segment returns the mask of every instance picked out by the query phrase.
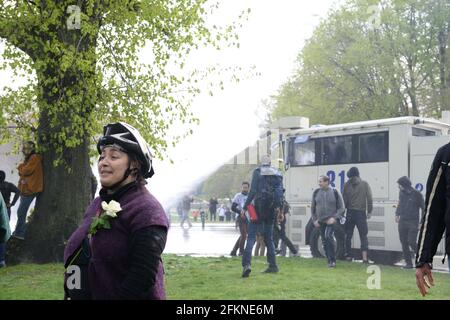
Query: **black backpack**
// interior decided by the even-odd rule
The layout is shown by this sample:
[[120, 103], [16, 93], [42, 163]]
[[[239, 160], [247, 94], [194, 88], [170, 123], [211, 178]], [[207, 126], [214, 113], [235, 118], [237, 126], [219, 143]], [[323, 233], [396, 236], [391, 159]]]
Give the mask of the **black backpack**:
[[271, 207], [278, 203], [278, 205], [282, 204], [283, 187], [282, 184], [282, 177], [274, 168], [268, 167], [262, 167], [260, 173], [260, 178], [258, 187], [256, 200], [262, 203], [266, 206]]

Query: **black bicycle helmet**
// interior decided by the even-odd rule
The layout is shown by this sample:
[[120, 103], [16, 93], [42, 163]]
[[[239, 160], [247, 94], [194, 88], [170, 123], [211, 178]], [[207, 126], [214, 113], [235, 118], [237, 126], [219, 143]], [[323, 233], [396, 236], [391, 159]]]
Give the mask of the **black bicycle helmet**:
[[124, 122], [119, 122], [115, 123], [109, 124], [104, 127], [103, 136], [98, 140], [97, 149], [100, 155], [102, 151], [102, 147], [110, 145], [117, 145], [122, 148], [124, 152], [135, 154], [141, 163], [141, 171], [143, 178], [147, 179], [152, 177], [154, 173], [152, 162], [152, 155], [148, 145], [137, 129], [130, 125]]

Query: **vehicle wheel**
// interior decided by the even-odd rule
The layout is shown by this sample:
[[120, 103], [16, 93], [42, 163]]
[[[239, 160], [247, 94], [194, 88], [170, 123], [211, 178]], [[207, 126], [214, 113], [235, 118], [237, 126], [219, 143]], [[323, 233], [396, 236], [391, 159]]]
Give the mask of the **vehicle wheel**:
[[[310, 237], [310, 248], [312, 256], [317, 258], [320, 257], [325, 257], [325, 253], [323, 248], [322, 241], [319, 228], [315, 228], [311, 230]], [[345, 233], [343, 227], [337, 224], [335, 228], [334, 238], [335, 250], [337, 259], [344, 259], [345, 247]]]

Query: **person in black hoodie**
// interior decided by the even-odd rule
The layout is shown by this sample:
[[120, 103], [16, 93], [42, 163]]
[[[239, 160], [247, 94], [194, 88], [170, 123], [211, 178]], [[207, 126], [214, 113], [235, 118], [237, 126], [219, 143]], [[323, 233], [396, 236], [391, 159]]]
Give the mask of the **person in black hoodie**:
[[400, 190], [398, 207], [397, 207], [395, 220], [398, 224], [399, 236], [402, 247], [404, 257], [406, 265], [402, 268], [410, 269], [413, 268], [412, 258], [410, 248], [415, 252], [417, 249], [417, 237], [418, 231], [420, 210], [424, 211], [424, 199], [421, 193], [413, 188], [410, 179], [404, 175], [403, 177], [399, 178], [397, 182]]
[[[283, 189], [283, 202], [281, 210], [282, 215], [280, 215], [280, 219], [277, 219], [277, 223], [274, 227], [274, 236], [273, 234], [275, 249], [275, 253], [285, 256], [286, 252], [286, 245], [290, 251], [292, 256], [299, 256], [299, 253], [297, 249], [293, 244], [286, 234], [286, 217], [289, 213], [290, 209], [290, 206], [285, 197], [285, 189]], [[279, 240], [281, 240], [281, 246], [285, 247], [282, 249], [278, 249]]]

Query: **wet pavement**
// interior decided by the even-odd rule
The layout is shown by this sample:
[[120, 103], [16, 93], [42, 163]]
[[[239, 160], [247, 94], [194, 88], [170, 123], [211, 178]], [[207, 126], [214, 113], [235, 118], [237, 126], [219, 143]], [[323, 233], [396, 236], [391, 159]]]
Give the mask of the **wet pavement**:
[[[172, 223], [169, 232], [166, 246], [164, 253], [198, 256], [229, 256], [240, 234], [234, 223], [207, 223], [203, 231], [200, 223], [192, 222], [192, 228], [188, 228], [186, 222], [183, 229], [179, 223]], [[302, 257], [311, 257], [309, 246], [300, 247], [300, 253]]]
[[229, 255], [235, 243], [239, 236], [239, 230], [235, 228], [234, 223], [207, 223], [203, 231], [201, 224], [193, 222], [191, 228], [188, 228], [186, 223], [182, 229], [178, 223], [172, 223], [169, 232], [166, 247], [163, 253], [168, 253], [188, 255], [199, 256], [220, 256]]

